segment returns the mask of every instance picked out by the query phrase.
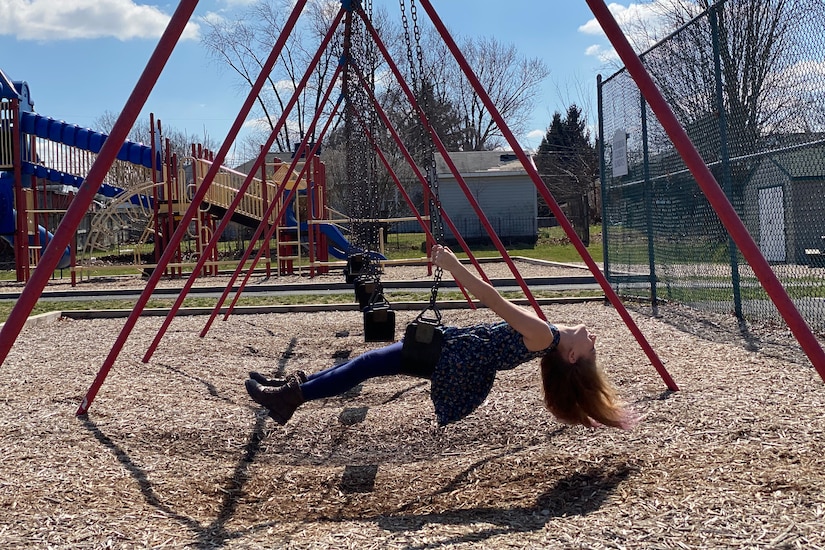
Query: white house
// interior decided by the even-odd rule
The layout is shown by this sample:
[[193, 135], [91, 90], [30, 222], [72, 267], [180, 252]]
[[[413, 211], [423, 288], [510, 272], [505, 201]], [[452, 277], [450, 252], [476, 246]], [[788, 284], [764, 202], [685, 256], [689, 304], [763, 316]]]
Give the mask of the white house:
[[[537, 235], [537, 192], [534, 184], [516, 155], [510, 151], [450, 152], [450, 158], [466, 184], [470, 193], [478, 203], [497, 235], [505, 242], [535, 242]], [[488, 233], [444, 159], [437, 154], [436, 163], [439, 186], [439, 197], [443, 208], [465, 240], [479, 242], [489, 241]], [[445, 237], [450, 241], [453, 237], [452, 233], [445, 224]]]

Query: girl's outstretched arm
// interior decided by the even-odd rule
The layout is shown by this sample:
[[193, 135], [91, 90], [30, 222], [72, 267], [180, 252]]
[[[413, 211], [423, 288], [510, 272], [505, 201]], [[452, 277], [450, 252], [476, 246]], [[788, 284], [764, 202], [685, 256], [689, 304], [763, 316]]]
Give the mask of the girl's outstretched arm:
[[518, 306], [506, 299], [491, 285], [468, 270], [448, 247], [436, 244], [432, 249], [432, 260], [435, 265], [450, 272], [454, 278], [458, 282], [474, 295], [480, 302], [491, 309], [505, 321], [522, 335], [526, 348], [532, 351], [544, 350], [552, 344], [553, 335], [548, 325], [533, 312]]

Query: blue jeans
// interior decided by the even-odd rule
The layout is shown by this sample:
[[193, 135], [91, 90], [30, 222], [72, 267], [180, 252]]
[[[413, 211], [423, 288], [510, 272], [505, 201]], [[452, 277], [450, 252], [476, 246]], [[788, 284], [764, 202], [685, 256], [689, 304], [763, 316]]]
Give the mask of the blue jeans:
[[345, 362], [308, 376], [307, 381], [300, 386], [305, 400], [315, 400], [335, 396], [344, 393], [359, 384], [371, 378], [404, 374], [401, 367], [401, 359], [402, 341], [387, 346], [369, 351]]

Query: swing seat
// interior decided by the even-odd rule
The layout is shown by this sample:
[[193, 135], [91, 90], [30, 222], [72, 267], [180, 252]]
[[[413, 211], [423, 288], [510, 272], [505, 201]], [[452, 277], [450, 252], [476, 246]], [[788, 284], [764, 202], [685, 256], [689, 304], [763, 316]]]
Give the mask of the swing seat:
[[376, 284], [375, 281], [369, 280], [365, 280], [359, 277], [356, 281], [354, 286], [355, 298], [362, 310], [369, 304], [370, 298], [374, 292]]
[[355, 282], [359, 274], [364, 268], [366, 261], [366, 257], [362, 254], [355, 254], [347, 257], [347, 264], [344, 269], [345, 280], [347, 284], [351, 284]]
[[391, 342], [395, 341], [395, 312], [390, 308], [389, 303], [382, 299], [382, 301], [373, 303], [364, 308], [363, 312], [364, 320], [364, 332], [365, 342]]
[[355, 296], [359, 306], [362, 311], [373, 302], [384, 302], [386, 301], [383, 295], [382, 289], [379, 282], [372, 280], [357, 282], [355, 288]]
[[430, 379], [435, 367], [440, 357], [443, 343], [443, 330], [439, 319], [428, 319], [420, 317], [407, 326], [401, 355], [401, 365], [402, 371], [410, 375]]

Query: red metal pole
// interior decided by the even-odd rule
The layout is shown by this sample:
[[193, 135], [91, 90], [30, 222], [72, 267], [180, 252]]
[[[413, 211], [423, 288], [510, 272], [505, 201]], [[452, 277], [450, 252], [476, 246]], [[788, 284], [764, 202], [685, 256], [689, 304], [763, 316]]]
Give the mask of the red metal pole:
[[23, 188], [22, 161], [27, 160], [23, 156], [22, 137], [19, 120], [21, 116], [19, 110], [19, 102], [18, 98], [13, 98], [11, 103], [12, 107], [12, 115], [14, 119], [12, 129], [12, 158], [14, 177], [14, 194], [17, 214], [15, 228], [16, 233], [14, 246], [16, 271], [16, 278], [18, 282], [28, 281], [29, 277], [28, 244], [28, 235], [25, 217], [25, 196]]
[[527, 156], [472, 70], [458, 47], [428, 0], [421, 0], [421, 5], [425, 10], [444, 41], [455, 57], [467, 78], [484, 103], [499, 128], [531, 177], [537, 189], [543, 197], [595, 278], [600, 284], [605, 294], [633, 334], [670, 391], [677, 391], [678, 388], [658, 356], [652, 348], [591, 256], [538, 174], [532, 162]]
[[[263, 217], [267, 220], [279, 202], [289, 178], [293, 173], [301, 157], [306, 151], [310, 134], [316, 125], [321, 113], [320, 107], [316, 112], [306, 135], [299, 146], [282, 182], [279, 186], [271, 204]], [[305, 162], [296, 179], [296, 184], [283, 200], [283, 208], [279, 209], [274, 224], [266, 231], [264, 240], [268, 241], [281, 223], [286, 210], [292, 199], [297, 195], [298, 183], [302, 178], [306, 178], [311, 166], [311, 162]], [[228, 319], [263, 253], [263, 247], [260, 247], [224, 316], [224, 320]], [[307, 156], [308, 160], [314, 158], [325, 134], [330, 126], [343, 97], [339, 97], [330, 115]], [[251, 239], [245, 257], [239, 264], [237, 272], [242, 268], [245, 260], [251, 253], [255, 243], [262, 233], [264, 223], [259, 225]], [[327, 91], [320, 105], [323, 106], [328, 100], [340, 71], [336, 71], [335, 76], [331, 81]], [[222, 304], [226, 294], [224, 294], [212, 313], [217, 312]], [[227, 290], [231, 289], [231, 283], [227, 286]], [[300, 226], [296, 229], [300, 232]]]
[[0, 333], [0, 365], [4, 361], [50, 277], [83, 218], [99, 187], [120, 149], [158, 78], [197, 4], [198, 0], [181, 0], [146, 67], [91, 168], [84, 182], [46, 249], [40, 262], [11, 312]]
[[159, 234], [158, 227], [158, 203], [159, 199], [158, 190], [159, 177], [158, 170], [162, 170], [162, 167], [157, 166], [157, 158], [158, 152], [156, 146], [156, 136], [159, 135], [159, 130], [156, 130], [154, 113], [150, 113], [150, 141], [151, 139], [150, 149], [152, 157], [152, 200], [151, 207], [153, 214], [151, 222], [154, 230], [153, 247], [153, 257], [155, 264], [159, 258], [158, 247], [158, 238]]
[[[158, 267], [154, 270], [104, 363], [76, 413], [85, 414], [126, 341], [129, 333], [135, 325], [159, 280], [163, 269], [167, 266], [183, 236], [189, 223], [196, 213], [233, 142], [264, 85], [277, 58], [277, 53], [275, 48], [263, 66], [260, 75], [239, 112], [214, 161], [203, 183], [194, 196], [170, 242], [160, 259]], [[306, 0], [298, 0], [277, 44], [282, 46], [297, 21], [301, 11], [306, 4]]]
[[[268, 207], [268, 196], [267, 187], [268, 189], [267, 179], [266, 162], [263, 162], [261, 166], [261, 189], [262, 207], [263, 211], [266, 211]], [[268, 239], [263, 245], [265, 248], [265, 254], [267, 259], [266, 264], [266, 274], [267, 280], [271, 275], [271, 257], [270, 242]], [[267, 219], [262, 219], [262, 223], [264, 223], [267, 230], [269, 227]], [[266, 151], [262, 145], [260, 154], [266, 156]]]
[[[280, 129], [286, 122], [289, 113], [297, 100], [298, 94], [297, 91], [288, 103], [272, 131], [266, 143], [262, 148], [259, 155], [229, 206], [226, 213], [214, 233], [207, 246], [207, 250], [212, 250], [216, 248], [219, 239], [231, 219], [232, 214], [242, 200], [245, 192], [253, 180], [256, 172], [264, 163], [266, 159], [266, 152], [272, 145]], [[188, 293], [194, 283], [197, 271], [203, 264], [205, 260], [205, 254], [198, 261], [195, 269], [186, 282], [143, 358], [143, 362], [148, 362], [156, 349]], [[207, 322], [207, 329], [219, 310], [232, 286], [248, 255], [247, 253], [237, 266], [218, 303]], [[299, 90], [305, 86], [324, 48], [319, 48], [315, 60], [311, 63], [299, 85]], [[328, 34], [325, 43], [333, 36], [334, 24]], [[214, 170], [214, 164], [210, 169], [210, 173]], [[206, 327], [200, 336], [205, 335]], [[271, 204], [275, 204], [278, 195]], [[269, 213], [262, 218], [267, 219]], [[206, 179], [202, 185], [207, 185]], [[254, 245], [254, 238], [250, 248]], [[271, 212], [271, 207], [266, 212]], [[339, 21], [342, 14], [339, 14]]]
[[[171, 156], [170, 193], [168, 199], [167, 223], [168, 227], [167, 237], [167, 246], [174, 247], [174, 259], [178, 266], [177, 268], [173, 267], [169, 270], [170, 277], [174, 278], [176, 270], [179, 277], [181, 268], [180, 264], [182, 260], [181, 256], [180, 243], [183, 238], [179, 238], [173, 245], [172, 241], [176, 231], [174, 205], [180, 200], [179, 185], [178, 158], [176, 153]], [[167, 139], [166, 147], [167, 151], [171, 150], [171, 140]], [[168, 261], [164, 264], [168, 265]], [[188, 220], [186, 224], [188, 227]]]
[[[77, 232], [75, 232], [75, 237], [71, 240], [70, 263], [70, 274], [71, 286], [75, 288], [77, 281], [76, 277], [77, 255]], [[67, 210], [74, 198], [74, 192], [69, 192], [68, 199]]]
[[602, 0], [587, 0], [588, 4], [651, 108], [654, 112], [687, 166], [762, 285], [774, 303], [822, 379], [825, 380], [825, 353], [804, 319], [771, 268], [728, 199], [652, 79], [607, 7]]
[[[315, 171], [314, 179], [319, 186], [319, 216], [322, 220], [326, 218], [327, 211], [326, 178], [325, 164], [317, 160], [314, 165]], [[319, 257], [322, 262], [328, 262], [329, 258], [328, 243], [326, 236], [319, 228], [316, 229], [317, 241], [319, 244]], [[318, 274], [325, 274], [329, 272], [329, 265], [321, 265], [318, 270]]]

